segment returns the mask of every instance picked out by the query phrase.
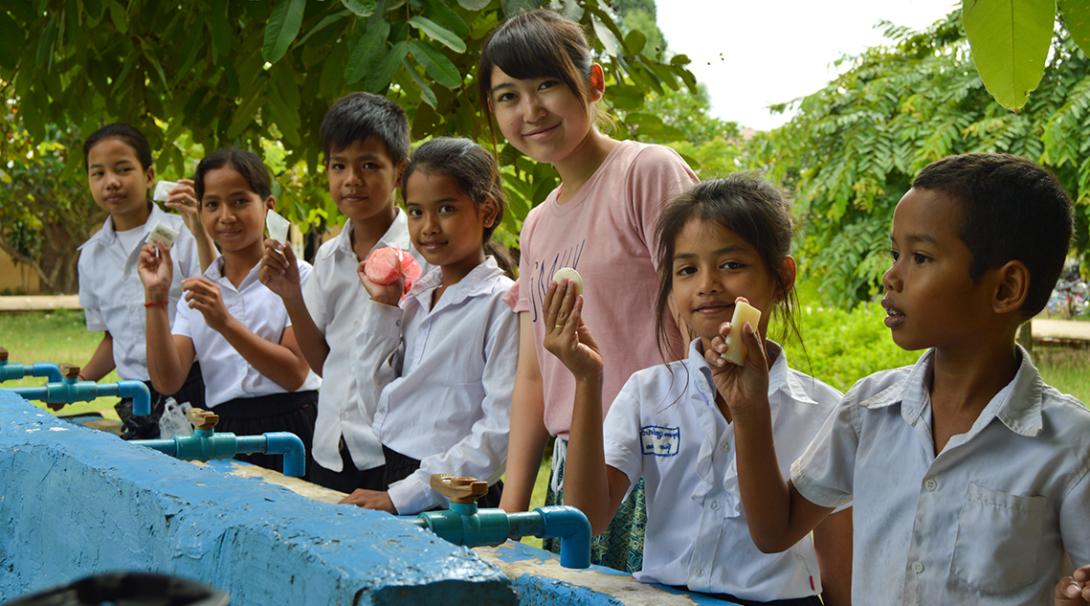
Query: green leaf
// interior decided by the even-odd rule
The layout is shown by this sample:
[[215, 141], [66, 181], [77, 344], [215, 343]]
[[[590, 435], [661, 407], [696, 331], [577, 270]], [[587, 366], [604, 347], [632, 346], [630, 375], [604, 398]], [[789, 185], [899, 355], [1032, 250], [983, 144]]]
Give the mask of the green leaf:
[[349, 84], [353, 84], [362, 79], [364, 75], [375, 70], [383, 55], [390, 29], [389, 23], [384, 20], [371, 22], [363, 34], [352, 48], [350, 52], [344, 70], [344, 80]]
[[322, 19], [301, 38], [297, 44], [302, 47], [313, 35], [320, 32], [334, 23], [339, 20], [350, 14], [350, 11], [344, 10], [327, 16]]
[[437, 108], [438, 101], [436, 96], [427, 83], [410, 63], [406, 57], [403, 61], [403, 63], [411, 78], [418, 88], [420, 92], [422, 100], [433, 109]]
[[1055, 3], [1051, 0], [963, 0], [962, 20], [971, 48], [973, 61], [987, 90], [1001, 104], [1012, 111], [1024, 106], [1030, 92], [1038, 86], [1043, 75], [1055, 18]]
[[596, 35], [602, 43], [606, 51], [611, 55], [617, 56], [622, 55], [624, 50], [614, 33], [602, 21], [596, 14], [592, 18], [593, 29]]
[[83, 0], [83, 4], [84, 10], [88, 18], [88, 25], [97, 25], [104, 18], [107, 8], [104, 0]]
[[363, 18], [369, 17], [374, 13], [377, 4], [376, 0], [341, 0], [341, 4], [347, 9], [357, 16]]
[[439, 84], [450, 89], [458, 88], [462, 83], [462, 75], [454, 64], [442, 53], [422, 41], [412, 39], [409, 43], [409, 49], [413, 56], [425, 69], [428, 75]]
[[366, 75], [363, 84], [363, 90], [374, 93], [381, 93], [389, 84], [393, 76], [401, 65], [408, 51], [408, 45], [404, 42], [395, 43], [382, 59], [374, 70]]
[[470, 28], [463, 18], [453, 10], [442, 0], [426, 0], [426, 16], [441, 26], [449, 30], [459, 37], [464, 39], [470, 35]]
[[491, 0], [458, 0], [458, 4], [465, 9], [473, 11], [480, 11], [489, 5]]
[[123, 34], [128, 32], [128, 14], [127, 7], [122, 6], [118, 0], [109, 0], [109, 9], [111, 20], [119, 32]]
[[465, 41], [463, 40], [454, 33], [431, 20], [421, 16], [414, 16], [408, 20], [408, 23], [432, 39], [441, 43], [457, 53], [464, 53], [467, 47]]
[[229, 13], [229, 3], [219, 3], [213, 7], [213, 17], [208, 20], [211, 31], [212, 57], [217, 63], [229, 56], [234, 39]]
[[501, 0], [504, 15], [509, 18], [514, 16], [520, 13], [538, 8], [540, 6], [540, 2], [533, 0]]
[[25, 42], [25, 38], [22, 29], [16, 21], [9, 16], [6, 12], [0, 11], [0, 67], [13, 69], [17, 66], [20, 52]]
[[646, 45], [647, 39], [643, 33], [637, 30], [631, 30], [626, 36], [624, 40], [624, 48], [627, 54], [631, 54], [632, 55], [640, 53]]
[[306, 4], [306, 0], [279, 0], [271, 12], [264, 31], [264, 42], [262, 48], [262, 56], [268, 63], [274, 63], [281, 59], [294, 39], [299, 33]]
[[1087, 57], [1090, 57], [1090, 3], [1085, 0], [1059, 0], [1059, 9], [1064, 23], [1072, 38]]

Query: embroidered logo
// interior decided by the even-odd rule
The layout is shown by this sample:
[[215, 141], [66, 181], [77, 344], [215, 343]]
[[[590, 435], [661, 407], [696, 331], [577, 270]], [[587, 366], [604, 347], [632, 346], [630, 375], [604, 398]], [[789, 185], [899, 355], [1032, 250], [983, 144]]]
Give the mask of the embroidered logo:
[[678, 454], [680, 445], [680, 427], [667, 427], [650, 425], [641, 427], [641, 446], [643, 455], [666, 456], [674, 456]]

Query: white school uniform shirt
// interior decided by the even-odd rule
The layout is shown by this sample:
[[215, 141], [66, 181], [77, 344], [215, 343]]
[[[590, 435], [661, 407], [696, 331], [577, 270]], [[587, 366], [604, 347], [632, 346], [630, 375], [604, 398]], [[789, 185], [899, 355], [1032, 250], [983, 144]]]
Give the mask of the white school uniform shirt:
[[388, 487], [388, 494], [399, 514], [415, 513], [445, 504], [445, 498], [430, 488], [430, 474], [443, 473], [472, 476], [492, 484], [502, 476], [506, 461], [511, 401], [518, 350], [518, 317], [503, 299], [513, 283], [490, 256], [457, 283], [448, 287], [435, 307], [431, 307], [432, 293], [441, 282], [441, 268], [434, 268], [413, 287], [400, 309], [369, 301], [376, 309], [364, 344], [371, 357], [367, 367], [372, 380], [362, 382], [364, 401], [377, 401], [374, 428], [383, 445], [422, 462], [418, 471]]
[[[735, 595], [741, 598], [764, 601], [806, 597], [821, 592], [818, 562], [810, 535], [781, 554], [764, 554], [753, 544], [742, 508], [736, 465], [734, 430], [717, 408], [711, 375], [696, 338], [690, 345], [687, 359], [634, 372], [615, 398], [603, 423], [605, 463], [625, 473], [631, 485], [644, 478], [647, 515], [642, 570], [633, 574], [639, 581], [688, 586], [691, 590]], [[824, 383], [790, 368], [781, 347], [769, 341], [769, 355], [779, 352], [769, 371], [769, 393], [777, 458], [783, 474], [834, 410], [841, 393]]]
[[791, 472], [792, 481], [801, 495], [815, 504], [830, 507], [853, 503], [853, 603], [883, 605], [987, 604], [991, 605], [1052, 605], [1054, 586], [1060, 576], [1065, 550], [1076, 563], [1090, 562], [1090, 413], [1078, 400], [1045, 384], [1024, 350], [1018, 349], [1022, 361], [1013, 380], [991, 399], [967, 433], [952, 436], [938, 457], [934, 455], [929, 394], [934, 352], [925, 353], [915, 365], [872, 375], [856, 383]]
[[146, 325], [145, 292], [138, 273], [139, 254], [147, 235], [157, 223], [164, 223], [180, 233], [171, 250], [173, 279], [169, 292], [168, 313], [173, 323], [175, 306], [181, 295], [181, 280], [201, 274], [195, 241], [179, 215], [168, 214], [152, 203], [150, 215], [144, 225], [125, 233], [136, 232], [127, 247], [115, 231], [111, 216], [107, 218], [102, 227], [79, 247], [78, 275], [79, 279], [79, 300], [84, 312], [88, 331], [109, 331], [113, 341], [113, 361], [121, 379], [149, 381], [146, 353]]
[[[315, 258], [314, 270], [302, 289], [307, 309], [320, 332], [324, 335], [329, 349], [322, 371], [323, 376], [334, 380], [325, 381], [319, 393], [317, 418], [314, 434], [312, 454], [315, 460], [326, 469], [339, 472], [344, 468], [339, 448], [342, 436], [357, 469], [368, 470], [384, 464], [382, 448], [371, 426], [374, 410], [363, 406], [357, 381], [362, 362], [358, 336], [369, 323], [368, 315], [374, 307], [366, 304], [371, 299], [357, 276], [358, 260], [350, 242], [354, 223], [349, 219], [340, 233], [322, 245]], [[393, 222], [373, 248], [394, 247], [408, 250], [423, 269], [427, 264], [410, 243], [405, 212], [398, 210]]]
[[[236, 398], [249, 398], [287, 392], [284, 388], [258, 371], [218, 332], [207, 325], [202, 314], [187, 303], [184, 298], [179, 300], [172, 333], [192, 340], [205, 385], [206, 405], [210, 408]], [[203, 274], [220, 288], [221, 298], [228, 312], [257, 336], [274, 343], [279, 343], [285, 330], [291, 323], [281, 298], [260, 282], [258, 275], [260, 263], [254, 266], [237, 288], [223, 274], [223, 258], [219, 257]], [[310, 370], [297, 392], [317, 389], [321, 384], [320, 378]], [[305, 282], [311, 271], [311, 265], [299, 259], [298, 264], [301, 279]]]

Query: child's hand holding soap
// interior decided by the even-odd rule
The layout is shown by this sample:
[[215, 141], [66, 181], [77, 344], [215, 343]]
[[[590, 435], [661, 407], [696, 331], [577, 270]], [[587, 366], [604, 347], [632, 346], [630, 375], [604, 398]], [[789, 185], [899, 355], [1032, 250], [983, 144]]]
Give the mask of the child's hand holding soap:
[[731, 329], [729, 335], [724, 339], [728, 350], [720, 356], [730, 362], [739, 366], [744, 365], [747, 355], [746, 347], [744, 343], [742, 329], [747, 322], [751, 325], [754, 331], [758, 329], [761, 313], [758, 309], [750, 305], [745, 297], [737, 297], [735, 304], [735, 309], [730, 323]]

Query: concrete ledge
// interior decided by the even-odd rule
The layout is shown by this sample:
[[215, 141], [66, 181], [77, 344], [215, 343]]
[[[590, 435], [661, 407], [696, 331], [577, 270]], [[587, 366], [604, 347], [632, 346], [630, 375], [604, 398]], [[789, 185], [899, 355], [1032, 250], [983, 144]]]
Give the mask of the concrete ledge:
[[81, 308], [77, 295], [69, 295], [51, 296], [44, 295], [40, 296], [0, 296], [0, 311], [35, 311], [65, 309], [77, 310]]
[[226, 476], [213, 468], [196, 466], [121, 441], [114, 436], [66, 424], [8, 391], [0, 390], [0, 595], [0, 602], [92, 574], [115, 570], [151, 571], [197, 579], [230, 593], [232, 604], [386, 605], [391, 604], [514, 604], [514, 589], [501, 571], [470, 552], [385, 514], [319, 503], [257, 480]]

